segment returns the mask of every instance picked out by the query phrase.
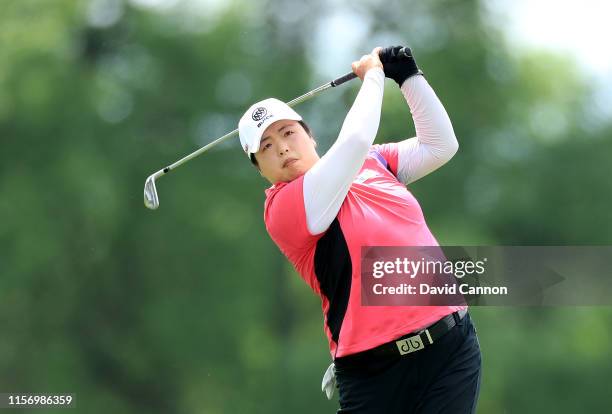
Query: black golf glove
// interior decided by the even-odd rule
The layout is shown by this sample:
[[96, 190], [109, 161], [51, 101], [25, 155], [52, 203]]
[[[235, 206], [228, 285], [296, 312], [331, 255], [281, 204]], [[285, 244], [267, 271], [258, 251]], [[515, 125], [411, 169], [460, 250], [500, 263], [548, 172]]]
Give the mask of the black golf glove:
[[383, 48], [379, 53], [379, 57], [384, 69], [385, 76], [396, 81], [400, 87], [406, 79], [417, 74], [422, 74], [422, 73], [417, 66], [410, 48], [398, 46], [397, 46]]

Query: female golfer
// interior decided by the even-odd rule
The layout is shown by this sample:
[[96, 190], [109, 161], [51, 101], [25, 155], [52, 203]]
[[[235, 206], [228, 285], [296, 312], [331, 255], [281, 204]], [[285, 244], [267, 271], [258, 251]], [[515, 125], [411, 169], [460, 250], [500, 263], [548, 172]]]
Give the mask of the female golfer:
[[[417, 66], [410, 52], [403, 53], [400, 46], [376, 49], [352, 64], [353, 71], [362, 81], [362, 86], [346, 118], [336, 141], [323, 157], [319, 157], [313, 135], [299, 114], [281, 101], [271, 98], [252, 105], [240, 120], [239, 133], [242, 147], [259, 171], [272, 185], [266, 192], [264, 220], [270, 236], [322, 301], [325, 331], [334, 363], [326, 376], [335, 372], [339, 393], [340, 413], [441, 413], [458, 414], [474, 412], [479, 390], [481, 364], [478, 340], [465, 306], [361, 306], [361, 263], [360, 250], [362, 246], [439, 246], [426, 223], [419, 204], [406, 186], [445, 164], [457, 151], [458, 145], [447, 113]], [[397, 143], [373, 145], [380, 121], [385, 75], [398, 83], [411, 111], [417, 136]]]

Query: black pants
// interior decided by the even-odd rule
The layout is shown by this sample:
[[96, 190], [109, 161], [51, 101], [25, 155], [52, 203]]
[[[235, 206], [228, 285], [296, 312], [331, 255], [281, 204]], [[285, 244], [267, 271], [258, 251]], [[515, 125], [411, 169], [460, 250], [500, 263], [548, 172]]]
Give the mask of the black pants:
[[369, 414], [373, 413], [388, 414], [401, 413], [436, 414], [470, 414], [475, 412], [479, 392], [481, 368], [481, 354], [476, 332], [468, 313], [459, 323], [435, 343], [422, 350], [406, 355], [368, 361], [358, 365], [342, 363], [342, 358], [336, 361], [336, 377], [339, 390], [340, 409], [337, 414]]

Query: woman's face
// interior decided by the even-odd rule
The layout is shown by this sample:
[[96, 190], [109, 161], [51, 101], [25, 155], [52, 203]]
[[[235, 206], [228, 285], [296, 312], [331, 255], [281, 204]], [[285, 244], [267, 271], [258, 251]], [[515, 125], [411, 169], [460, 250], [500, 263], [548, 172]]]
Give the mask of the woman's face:
[[289, 182], [302, 175], [310, 169], [320, 158], [315, 149], [316, 143], [296, 120], [279, 120], [270, 125], [263, 133], [258, 153], [254, 153], [261, 175], [273, 184], [280, 182]]

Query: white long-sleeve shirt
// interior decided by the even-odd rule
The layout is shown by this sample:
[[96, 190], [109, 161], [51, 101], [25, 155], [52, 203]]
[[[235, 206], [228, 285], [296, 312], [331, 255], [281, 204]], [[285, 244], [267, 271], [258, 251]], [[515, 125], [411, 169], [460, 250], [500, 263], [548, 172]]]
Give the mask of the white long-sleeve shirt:
[[[325, 232], [337, 215], [354, 179], [364, 162], [370, 148], [374, 141], [379, 127], [384, 88], [385, 75], [381, 68], [373, 68], [366, 73], [360, 90], [344, 122], [337, 140], [323, 157], [305, 174], [303, 187], [304, 201], [308, 230], [313, 235]], [[398, 143], [399, 157], [397, 179], [407, 185], [432, 172], [447, 162], [458, 151], [458, 144], [449, 117], [435, 93], [423, 76], [417, 75], [407, 79], [400, 88], [409, 106], [415, 126], [417, 136]]]

